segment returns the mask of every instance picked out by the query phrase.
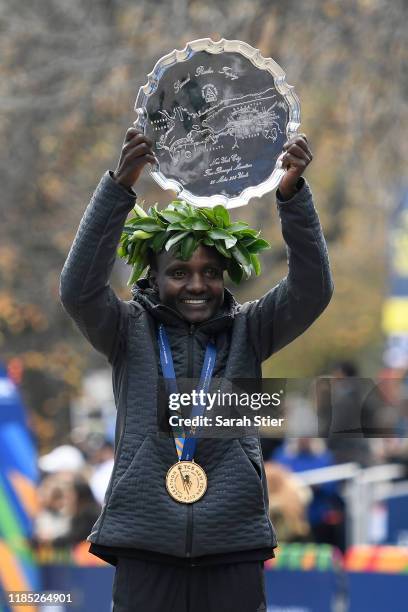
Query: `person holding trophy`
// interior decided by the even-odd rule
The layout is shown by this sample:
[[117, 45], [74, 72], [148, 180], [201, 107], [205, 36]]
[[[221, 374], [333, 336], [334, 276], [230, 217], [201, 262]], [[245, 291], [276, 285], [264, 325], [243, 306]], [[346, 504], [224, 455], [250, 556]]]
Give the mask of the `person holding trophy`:
[[[302, 175], [313, 159], [306, 136], [295, 134], [279, 145], [279, 186], [276, 197], [288, 259], [288, 276], [259, 299], [241, 305], [223, 285], [226, 273], [236, 284], [261, 270], [257, 254], [269, 245], [248, 224], [232, 222], [226, 206], [203, 206], [205, 198], [198, 188], [200, 202], [189, 201], [186, 164], [201, 166], [204, 159], [210, 172], [200, 170], [197, 184], [207, 175], [210, 205], [223, 194], [227, 205], [229, 185], [237, 198], [247, 187], [245, 173], [251, 174], [251, 161], [235, 158], [233, 170], [230, 157], [243, 148], [241, 140], [255, 133], [268, 146], [276, 133], [264, 117], [271, 117], [265, 86], [247, 96], [242, 89], [234, 101], [215, 99], [221, 90], [214, 73], [224, 80], [240, 72], [235, 62], [234, 72], [205, 65], [198, 55], [199, 66], [173, 78], [177, 95], [185, 94], [195, 73], [212, 81], [190, 90], [190, 100], [196, 101], [197, 91], [202, 92], [202, 111], [189, 110], [185, 103], [166, 113], [176, 121], [184, 113], [179, 127], [188, 133], [176, 139], [172, 121], [146, 109], [155, 137], [139, 126], [128, 128], [116, 170], [104, 174], [83, 216], [61, 276], [61, 299], [64, 307], [93, 347], [105, 355], [112, 367], [117, 416], [114, 467], [101, 513], [89, 536], [90, 552], [116, 566], [113, 594], [113, 612], [143, 611], [218, 612], [266, 612], [263, 561], [274, 556], [277, 540], [268, 516], [268, 494], [259, 436], [198, 438], [194, 429], [168, 436], [160, 435], [157, 414], [158, 387], [162, 380], [168, 392], [177, 390], [177, 380], [198, 378], [201, 391], [218, 379], [261, 378], [261, 363], [303, 333], [329, 304], [333, 289], [325, 241], [309, 187]], [[147, 213], [136, 202], [135, 186], [145, 165], [176, 179], [171, 164], [180, 170], [178, 176], [187, 196], [160, 210], [152, 206]], [[108, 283], [119, 242], [119, 254], [132, 265], [132, 300], [120, 300]], [[203, 414], [206, 406], [199, 403], [193, 415]], [[202, 115], [190, 124], [185, 116]], [[225, 166], [218, 151], [224, 146]], [[135, 217], [125, 222], [133, 207]], [[216, 164], [208, 156], [217, 153]]]

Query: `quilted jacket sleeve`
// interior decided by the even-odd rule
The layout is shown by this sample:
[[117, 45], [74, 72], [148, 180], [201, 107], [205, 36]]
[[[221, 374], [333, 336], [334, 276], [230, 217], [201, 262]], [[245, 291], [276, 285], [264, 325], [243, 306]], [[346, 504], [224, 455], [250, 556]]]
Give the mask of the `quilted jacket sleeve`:
[[117, 247], [125, 220], [135, 202], [136, 195], [117, 184], [107, 172], [101, 179], [81, 220], [80, 225], [63, 268], [60, 281], [60, 295], [63, 306], [85, 336], [96, 349], [104, 354], [112, 361], [118, 348], [120, 341], [124, 339], [125, 322], [127, 310], [126, 304], [119, 299], [109, 285], [109, 278], [115, 259]]
[[326, 245], [319, 219], [313, 203], [312, 195], [307, 182], [301, 179], [300, 188], [293, 198], [284, 202], [278, 200], [278, 209], [280, 217], [283, 237], [286, 243], [288, 256], [288, 275], [277, 285], [258, 300], [245, 304], [243, 308], [249, 319], [249, 327], [252, 341], [257, 350], [262, 361], [288, 344], [307, 329], [329, 304], [333, 291], [333, 287]]

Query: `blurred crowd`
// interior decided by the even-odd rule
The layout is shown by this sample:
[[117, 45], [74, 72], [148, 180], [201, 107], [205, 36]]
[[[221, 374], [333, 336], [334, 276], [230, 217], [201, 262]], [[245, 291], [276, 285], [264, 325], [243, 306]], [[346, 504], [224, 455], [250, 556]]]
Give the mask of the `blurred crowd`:
[[[302, 429], [298, 422], [294, 423], [292, 435], [283, 440], [263, 438], [262, 445], [268, 483], [270, 516], [276, 527], [281, 542], [307, 541], [332, 544], [344, 551], [346, 547], [347, 500], [344, 494], [344, 484], [341, 480], [324, 482], [318, 485], [308, 486], [298, 475], [303, 472], [343, 464], [357, 464], [361, 469], [392, 463], [400, 464], [403, 468], [401, 480], [408, 480], [408, 372], [402, 371], [382, 370], [375, 381], [359, 377], [358, 367], [353, 362], [345, 361], [335, 365], [327, 378], [318, 379], [318, 385], [315, 390], [316, 406], [316, 419], [313, 425], [319, 437], [303, 436], [296, 436], [295, 432]], [[310, 417], [310, 406], [304, 406], [294, 411], [296, 421]]]
[[57, 447], [39, 459], [40, 479], [38, 494], [40, 508], [35, 520], [34, 529], [34, 542], [38, 545], [66, 546], [85, 541], [100, 512], [114, 462], [114, 446], [111, 440], [91, 434], [82, 441]]
[[[312, 401], [299, 404], [299, 398], [287, 396], [285, 410], [293, 412], [292, 429], [290, 423], [284, 440], [261, 435], [261, 441], [269, 492], [269, 507], [271, 519], [276, 527], [280, 542], [302, 542], [329, 543], [343, 550], [346, 546], [346, 526], [347, 510], [342, 481], [326, 481], [317, 485], [307, 485], [301, 478], [302, 472], [348, 463], [356, 464], [363, 468], [390, 463], [397, 463], [404, 467], [402, 479], [408, 479], [408, 417], [408, 377], [406, 372], [395, 373], [388, 370], [381, 371], [376, 382], [360, 378], [357, 368], [352, 362], [342, 362], [333, 367], [328, 377], [319, 379], [314, 398], [316, 418], [311, 428]], [[39, 494], [40, 510], [35, 521], [34, 543], [58, 546], [74, 545], [86, 539], [100, 512], [114, 463], [114, 443], [100, 434], [89, 433], [56, 448], [39, 459], [40, 475]]]

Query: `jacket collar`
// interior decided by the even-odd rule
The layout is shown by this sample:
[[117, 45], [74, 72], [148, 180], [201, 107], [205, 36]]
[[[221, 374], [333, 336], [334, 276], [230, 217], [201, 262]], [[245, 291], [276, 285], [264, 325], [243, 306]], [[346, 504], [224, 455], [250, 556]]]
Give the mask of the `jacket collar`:
[[224, 288], [224, 301], [222, 307], [211, 319], [195, 325], [186, 320], [183, 316], [174, 309], [162, 304], [159, 299], [158, 293], [151, 288], [148, 279], [144, 278], [139, 280], [132, 288], [133, 299], [143, 306], [155, 319], [167, 326], [177, 327], [187, 330], [193, 327], [207, 334], [217, 333], [232, 325], [234, 317], [238, 309], [238, 304], [232, 294], [228, 289]]

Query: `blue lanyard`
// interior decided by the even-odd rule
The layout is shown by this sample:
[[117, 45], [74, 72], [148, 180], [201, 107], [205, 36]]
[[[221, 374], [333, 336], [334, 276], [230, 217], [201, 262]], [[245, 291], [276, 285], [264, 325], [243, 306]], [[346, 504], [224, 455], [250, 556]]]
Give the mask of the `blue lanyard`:
[[[158, 330], [158, 340], [160, 352], [160, 358], [163, 375], [165, 379], [170, 393], [177, 393], [178, 389], [170, 345], [164, 326], [160, 324]], [[203, 391], [207, 393], [210, 386], [216, 358], [216, 346], [212, 340], [207, 345], [204, 360], [197, 392]], [[197, 437], [191, 433], [183, 440], [181, 456], [180, 460], [191, 461], [193, 460], [197, 444]], [[191, 418], [195, 417], [199, 417], [203, 415], [207, 404], [199, 402], [192, 408]]]

